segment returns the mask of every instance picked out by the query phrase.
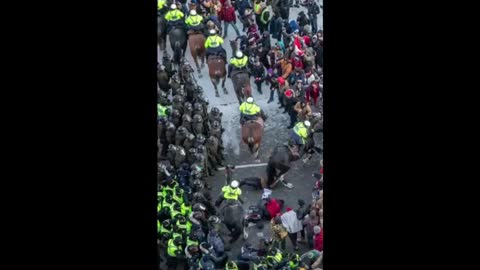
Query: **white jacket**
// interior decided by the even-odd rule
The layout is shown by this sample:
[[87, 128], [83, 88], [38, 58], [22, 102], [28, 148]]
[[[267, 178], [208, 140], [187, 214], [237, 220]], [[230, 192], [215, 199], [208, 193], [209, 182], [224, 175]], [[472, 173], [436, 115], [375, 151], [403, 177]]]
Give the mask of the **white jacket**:
[[295, 211], [292, 210], [287, 212], [282, 215], [281, 216], [282, 223], [283, 225], [289, 233], [296, 233], [302, 230], [302, 225], [301, 221], [298, 220], [297, 215]]

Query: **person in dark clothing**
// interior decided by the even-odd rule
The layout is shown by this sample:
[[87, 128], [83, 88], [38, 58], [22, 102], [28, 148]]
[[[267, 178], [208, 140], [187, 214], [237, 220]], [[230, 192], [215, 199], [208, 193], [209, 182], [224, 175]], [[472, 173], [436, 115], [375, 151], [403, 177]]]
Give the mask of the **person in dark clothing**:
[[285, 92], [285, 111], [283, 112], [287, 112], [289, 114], [290, 118], [290, 123], [289, 127], [286, 128], [289, 129], [293, 128], [297, 121], [297, 113], [294, 109], [295, 104], [298, 102], [297, 96], [296, 98], [294, 94], [290, 89], [286, 91]]
[[318, 20], [317, 17], [320, 12], [320, 9], [317, 3], [313, 0], [309, 0], [306, 5], [308, 11], [307, 15], [308, 14], [312, 29], [312, 33], [316, 33], [318, 29], [317, 20]]
[[289, 11], [290, 7], [289, 6], [289, 0], [280, 0], [278, 5], [280, 9], [280, 15], [284, 20], [288, 20], [289, 16]]
[[257, 49], [255, 54], [259, 57], [259, 60], [262, 65], [266, 68], [269, 68], [268, 57], [268, 50], [266, 50], [263, 46], [259, 46]]
[[272, 18], [270, 25], [270, 33], [272, 34], [272, 38], [277, 39], [277, 40], [281, 38], [281, 34], [283, 23], [283, 21], [281, 17], [276, 15]]
[[254, 78], [255, 83], [257, 87], [258, 92], [263, 95], [262, 90], [262, 84], [264, 80], [265, 74], [265, 69], [261, 63], [258, 56], [257, 56], [253, 65], [252, 70], [252, 75]]
[[259, 41], [258, 42], [263, 48], [264, 46], [265, 51], [269, 51], [271, 48], [270, 33], [268, 31], [264, 31]]
[[309, 21], [307, 15], [303, 12], [305, 11], [301, 11], [298, 16], [296, 21], [300, 28], [304, 27], [304, 26], [309, 24]]

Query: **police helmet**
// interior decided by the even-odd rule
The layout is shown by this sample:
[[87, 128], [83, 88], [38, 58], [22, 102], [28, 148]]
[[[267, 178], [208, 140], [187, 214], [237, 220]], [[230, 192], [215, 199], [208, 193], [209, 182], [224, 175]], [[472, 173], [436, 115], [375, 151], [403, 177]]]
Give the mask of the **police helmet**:
[[205, 140], [205, 136], [203, 134], [199, 134], [195, 137], [197, 138], [197, 142], [201, 143], [203, 144]]
[[209, 217], [208, 222], [215, 224], [221, 223], [220, 222], [220, 218], [219, 220], [218, 216], [213, 215]]
[[219, 128], [220, 127], [220, 123], [219, 122], [215, 120], [212, 125], [214, 129], [215, 128]]
[[177, 9], [177, 8], [176, 4], [172, 4], [170, 7], [172, 10]]
[[212, 107], [211, 112], [214, 114], [219, 114], [220, 112], [218, 108], [216, 107]]
[[248, 97], [246, 101], [248, 103], [253, 103], [254, 101], [253, 97]]
[[168, 219], [166, 221], [165, 219], [162, 223], [162, 226], [166, 228], [167, 228], [171, 226], [171, 221], [172, 220]]
[[201, 203], [195, 203], [192, 208], [193, 211], [206, 211], [206, 209], [205, 205], [204, 205]]
[[213, 29], [212, 28], [209, 32], [210, 35], [215, 35], [216, 33], [217, 32]]
[[204, 153], [206, 149], [204, 145], [200, 145], [197, 147], [197, 151], [200, 153]]
[[241, 51], [237, 51], [235, 55], [237, 57], [235, 58], [241, 59], [243, 57], [243, 53]]
[[198, 123], [203, 121], [203, 119], [201, 115], [197, 114], [195, 114], [193, 118], [194, 122], [197, 122]]
[[190, 15], [194, 16], [198, 14], [197, 13], [195, 9], [191, 9], [193, 10], [190, 10]]
[[185, 134], [187, 131], [186, 127], [182, 126], [181, 126], [176, 130], [181, 134]]
[[304, 123], [305, 127], [310, 127], [311, 125], [310, 121], [306, 120], [302, 123]]
[[181, 237], [180, 236], [176, 236], [174, 239], [174, 243], [177, 245], [181, 245], [183, 241]]
[[230, 185], [232, 188], [238, 188], [239, 184], [240, 183], [236, 180], [233, 180]]

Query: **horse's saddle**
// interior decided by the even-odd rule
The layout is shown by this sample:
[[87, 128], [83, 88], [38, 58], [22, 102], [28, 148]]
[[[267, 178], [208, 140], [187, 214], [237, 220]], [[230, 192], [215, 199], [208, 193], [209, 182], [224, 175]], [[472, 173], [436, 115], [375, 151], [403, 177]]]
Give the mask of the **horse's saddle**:
[[238, 74], [245, 73], [247, 74], [247, 72], [246, 68], [234, 68], [234, 70], [232, 72], [231, 77], [233, 78], [234, 76]]

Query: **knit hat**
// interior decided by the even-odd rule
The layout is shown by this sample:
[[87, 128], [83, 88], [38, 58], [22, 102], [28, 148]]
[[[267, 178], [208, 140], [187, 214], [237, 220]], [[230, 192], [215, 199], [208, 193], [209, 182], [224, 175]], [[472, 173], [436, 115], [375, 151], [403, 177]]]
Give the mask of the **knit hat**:
[[321, 230], [320, 226], [316, 225], [318, 226], [314, 226], [313, 230], [314, 232], [314, 234], [319, 234]]
[[287, 212], [292, 210], [292, 208], [288, 207], [286, 209]]

